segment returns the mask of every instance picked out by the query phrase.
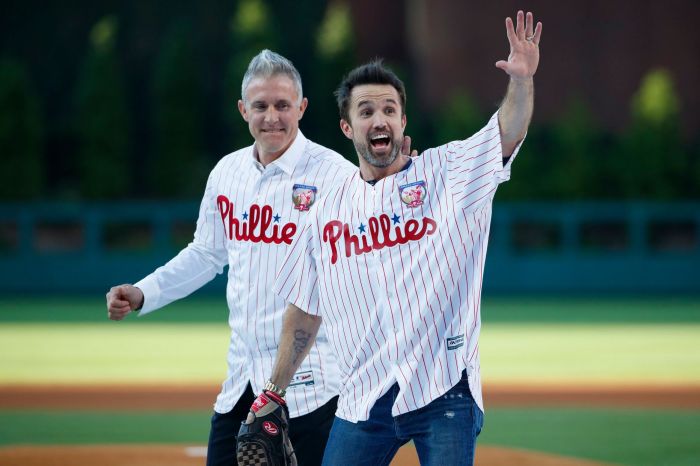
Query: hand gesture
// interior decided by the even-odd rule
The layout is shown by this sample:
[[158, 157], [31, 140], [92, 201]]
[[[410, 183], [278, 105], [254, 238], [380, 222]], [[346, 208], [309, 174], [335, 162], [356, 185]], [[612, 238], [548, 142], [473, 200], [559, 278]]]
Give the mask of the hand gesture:
[[142, 307], [144, 298], [142, 291], [138, 288], [128, 284], [112, 287], [106, 295], [108, 314], [109, 319], [114, 320], [122, 320], [130, 312]]
[[514, 30], [512, 19], [509, 17], [505, 20], [507, 35], [510, 46], [510, 53], [507, 61], [502, 60], [498, 61], [495, 65], [506, 72], [513, 80], [522, 80], [531, 78], [535, 73], [537, 69], [539, 60], [539, 45], [542, 29], [542, 23], [538, 22], [533, 32], [533, 16], [530, 11], [525, 16], [522, 11], [518, 11], [517, 16], [517, 25]]
[[414, 149], [414, 150], [411, 151], [411, 137], [406, 135], [405, 134], [402, 143], [400, 154], [406, 156], [415, 157], [418, 155], [418, 151]]

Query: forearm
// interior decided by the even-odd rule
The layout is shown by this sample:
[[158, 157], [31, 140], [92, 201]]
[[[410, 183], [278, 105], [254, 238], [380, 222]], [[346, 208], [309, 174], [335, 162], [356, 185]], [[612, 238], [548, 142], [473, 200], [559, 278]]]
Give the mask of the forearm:
[[186, 296], [198, 289], [210, 281], [218, 274], [222, 273], [227, 259], [226, 251], [223, 249], [219, 251], [210, 251], [203, 247], [192, 243], [171, 260], [143, 279], [133, 285], [143, 290], [145, 298], [141, 312], [145, 314]]
[[284, 390], [289, 384], [293, 376], [310, 350], [316, 336], [321, 323], [321, 317], [308, 314], [292, 304], [288, 304], [283, 319], [283, 325], [275, 363], [270, 380]]
[[499, 121], [502, 149], [502, 154], [504, 158], [510, 157], [518, 143], [525, 137], [533, 113], [534, 101], [534, 85], [532, 77], [524, 79], [510, 79], [506, 95], [499, 110]]

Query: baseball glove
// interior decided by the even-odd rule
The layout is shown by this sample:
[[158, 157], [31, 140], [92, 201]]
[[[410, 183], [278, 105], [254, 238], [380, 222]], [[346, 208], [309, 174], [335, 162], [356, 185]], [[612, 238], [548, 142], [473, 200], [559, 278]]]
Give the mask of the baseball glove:
[[282, 398], [271, 392], [265, 390], [255, 401], [245, 422], [243, 422], [239, 431], [237, 443], [237, 458], [238, 466], [297, 466], [297, 461], [289, 437], [289, 416], [286, 404]]

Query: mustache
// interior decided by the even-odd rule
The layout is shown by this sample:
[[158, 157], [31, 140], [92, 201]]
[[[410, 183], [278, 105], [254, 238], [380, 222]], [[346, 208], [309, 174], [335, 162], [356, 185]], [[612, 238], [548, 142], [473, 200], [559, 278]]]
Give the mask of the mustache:
[[396, 141], [395, 140], [394, 135], [392, 131], [387, 129], [388, 130], [375, 131], [371, 131], [367, 133], [366, 137], [367, 143], [371, 143], [371, 139], [376, 135], [383, 134], [388, 135], [389, 138], [392, 143]]

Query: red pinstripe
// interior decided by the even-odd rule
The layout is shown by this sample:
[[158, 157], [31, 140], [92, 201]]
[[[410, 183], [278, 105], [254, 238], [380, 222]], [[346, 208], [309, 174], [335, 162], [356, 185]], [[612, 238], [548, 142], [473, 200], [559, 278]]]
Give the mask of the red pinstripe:
[[[401, 389], [393, 411], [400, 414], [420, 408], [445, 392], [460, 379], [462, 369], [468, 368], [474, 395], [480, 405], [478, 333], [480, 326], [480, 301], [493, 195], [499, 183], [508, 177], [509, 166], [503, 169], [497, 118], [495, 114], [487, 126], [469, 139], [428, 150], [406, 170], [381, 180], [372, 188], [356, 174], [324, 199], [314, 211], [313, 247], [317, 248], [313, 256], [293, 247], [289, 253], [310, 262], [318, 271], [318, 283], [309, 287], [309, 293], [318, 294], [319, 309], [339, 357], [344, 380], [337, 415], [351, 421], [363, 420], [382, 391], [398, 380]], [[381, 248], [357, 256], [354, 249], [346, 257], [343, 233], [335, 245], [340, 249], [336, 263], [330, 263], [330, 246], [321, 236], [329, 220], [347, 224], [360, 243], [371, 238], [369, 231], [360, 234], [358, 226], [384, 215], [401, 215], [400, 223], [389, 222], [390, 231], [374, 231]], [[303, 282], [307, 268], [286, 259], [282, 264], [276, 288], [285, 299], [296, 296], [290, 284]], [[408, 220], [422, 222], [424, 218], [433, 219], [437, 229], [423, 237], [405, 236], [411, 240], [387, 248], [387, 240], [396, 230], [405, 231]], [[398, 186], [424, 180], [427, 196], [422, 205], [410, 208], [400, 200]], [[447, 338], [459, 336], [464, 340], [459, 348], [448, 345]]]

